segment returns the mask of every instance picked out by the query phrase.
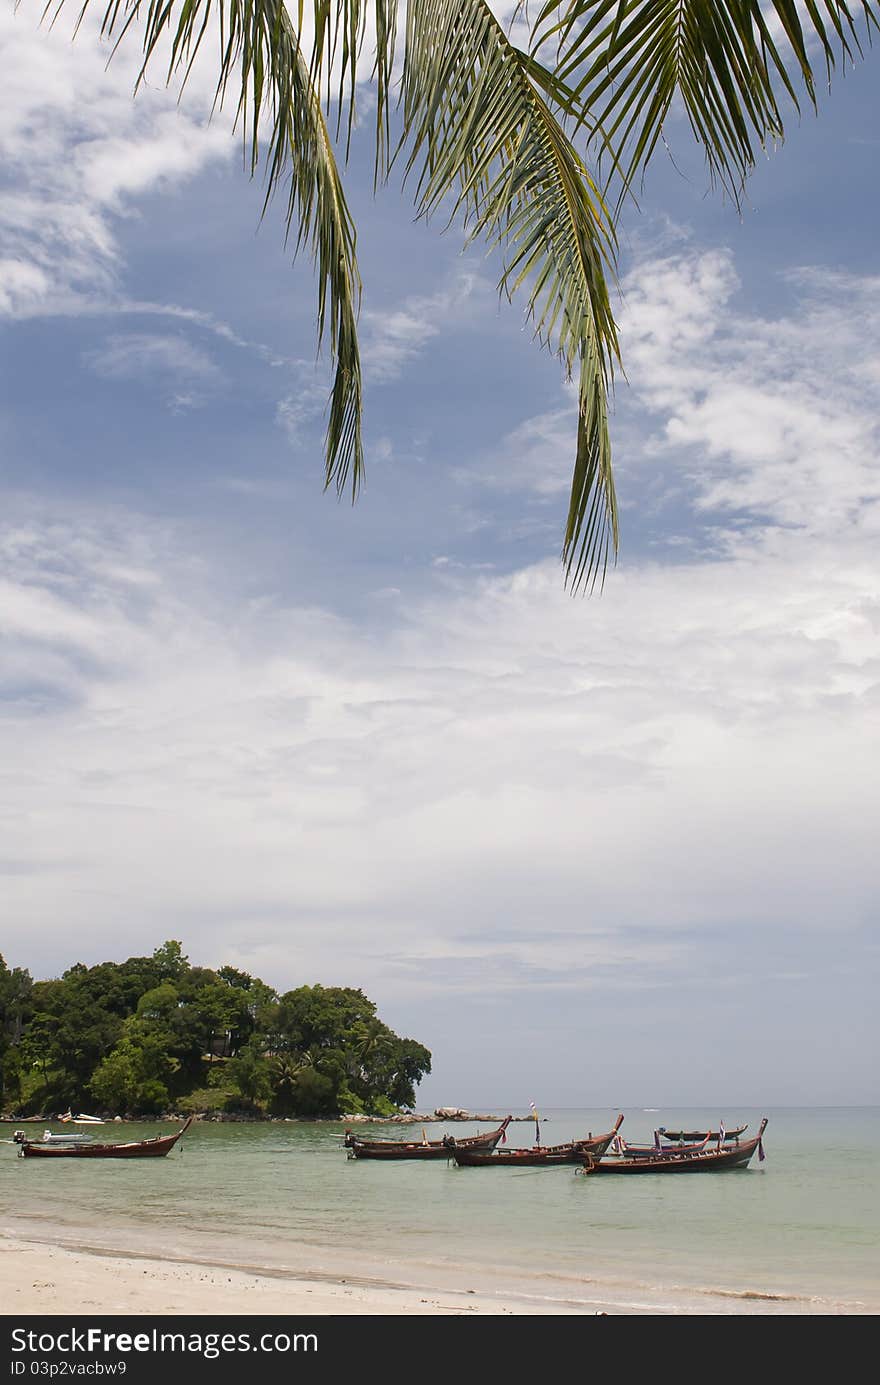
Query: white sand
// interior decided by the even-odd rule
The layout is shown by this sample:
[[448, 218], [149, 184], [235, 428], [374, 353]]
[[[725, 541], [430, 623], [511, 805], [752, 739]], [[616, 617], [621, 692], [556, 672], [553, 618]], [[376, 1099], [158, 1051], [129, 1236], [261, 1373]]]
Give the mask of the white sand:
[[237, 1316], [278, 1315], [625, 1315], [742, 1315], [873, 1314], [869, 1304], [816, 1302], [807, 1298], [736, 1295], [717, 1290], [663, 1290], [655, 1286], [628, 1287], [584, 1282], [524, 1283], [515, 1288], [467, 1270], [461, 1288], [427, 1287], [409, 1282], [414, 1266], [376, 1263], [372, 1274], [361, 1265], [350, 1274], [320, 1273], [290, 1269], [243, 1270], [205, 1261], [170, 1259], [106, 1249], [65, 1246], [0, 1234], [0, 1309], [3, 1315], [212, 1315]]
[[286, 1275], [265, 1275], [209, 1265], [83, 1251], [18, 1240], [0, 1239], [0, 1302], [5, 1315], [101, 1314], [206, 1315], [418, 1315], [542, 1313], [556, 1310], [502, 1300], [471, 1291], [430, 1293], [410, 1287], [364, 1282], [329, 1282]]

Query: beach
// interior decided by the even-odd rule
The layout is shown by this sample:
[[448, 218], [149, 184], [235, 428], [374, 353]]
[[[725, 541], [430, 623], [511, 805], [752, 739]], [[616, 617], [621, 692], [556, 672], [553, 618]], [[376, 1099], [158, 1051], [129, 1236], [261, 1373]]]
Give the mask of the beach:
[[6, 1239], [0, 1241], [0, 1297], [7, 1315], [107, 1314], [112, 1315], [319, 1315], [500, 1314], [541, 1310], [513, 1307], [481, 1295], [445, 1293], [428, 1296], [416, 1289], [372, 1283], [321, 1280], [238, 1270], [231, 1267], [126, 1256]]
[[[0, 1148], [0, 1303], [4, 1314], [305, 1315], [873, 1315], [880, 1311], [880, 1280], [876, 1264], [880, 1112], [801, 1109], [775, 1113], [765, 1138], [767, 1158], [728, 1173], [630, 1179], [578, 1177], [576, 1169], [459, 1169], [445, 1160], [386, 1163], [348, 1159], [338, 1124], [239, 1125], [196, 1123], [165, 1159], [40, 1161], [18, 1159], [10, 1134]], [[552, 1127], [562, 1137], [610, 1126], [607, 1110], [553, 1111]], [[631, 1110], [626, 1120], [639, 1135], [651, 1115]], [[761, 1114], [745, 1109], [739, 1117], [757, 1129]], [[530, 1131], [521, 1125], [512, 1142], [527, 1145]]]
[[[111, 1315], [194, 1316], [381, 1316], [430, 1315], [442, 1316], [599, 1315], [874, 1315], [868, 1305], [832, 1304], [789, 1295], [733, 1294], [720, 1290], [661, 1289], [656, 1286], [595, 1286], [594, 1296], [583, 1296], [583, 1286], [523, 1284], [517, 1289], [468, 1272], [475, 1285], [455, 1290], [448, 1285], [405, 1282], [413, 1267], [399, 1264], [400, 1282], [388, 1279], [388, 1265], [375, 1264], [373, 1277], [365, 1274], [362, 1264], [350, 1279], [274, 1269], [255, 1272], [221, 1264], [121, 1254], [0, 1237], [0, 1298], [5, 1316]], [[566, 1298], [566, 1289], [580, 1297]]]

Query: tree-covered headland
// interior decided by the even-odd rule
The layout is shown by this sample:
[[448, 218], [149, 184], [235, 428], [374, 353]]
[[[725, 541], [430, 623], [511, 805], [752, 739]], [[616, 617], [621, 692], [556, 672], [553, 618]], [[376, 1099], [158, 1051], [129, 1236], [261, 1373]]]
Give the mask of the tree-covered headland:
[[264, 1116], [331, 1116], [342, 1113], [388, 1115], [414, 1104], [416, 1084], [432, 1069], [430, 1051], [413, 1040], [399, 1037], [377, 1017], [375, 1004], [359, 989], [305, 985], [281, 994], [261, 980], [229, 965], [215, 970], [190, 965], [179, 942], [171, 940], [150, 955], [91, 966], [75, 963], [60, 978], [34, 982], [26, 969], [10, 969], [0, 954], [0, 1111], [11, 1116], [57, 1113], [72, 1108], [128, 1117], [175, 1111], [209, 1111]]

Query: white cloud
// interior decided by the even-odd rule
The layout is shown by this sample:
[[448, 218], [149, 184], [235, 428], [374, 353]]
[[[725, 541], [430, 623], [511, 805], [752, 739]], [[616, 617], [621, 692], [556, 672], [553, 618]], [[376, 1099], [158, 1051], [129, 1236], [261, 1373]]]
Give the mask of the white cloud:
[[[361, 316], [360, 345], [363, 376], [367, 385], [386, 385], [398, 380], [411, 362], [419, 356], [431, 340], [448, 329], [459, 331], [486, 311], [492, 291], [487, 279], [472, 270], [461, 270], [433, 295], [407, 297], [399, 305], [365, 311]], [[293, 446], [299, 446], [326, 414], [330, 390], [329, 379], [315, 379], [315, 370], [297, 362], [299, 379], [296, 390], [287, 394], [277, 405], [276, 420]], [[369, 461], [388, 461], [392, 450], [389, 438], [379, 438], [371, 447]]]
[[384, 384], [398, 379], [410, 361], [416, 358], [431, 339], [450, 327], [458, 329], [485, 313], [491, 301], [498, 299], [488, 280], [474, 270], [461, 270], [449, 283], [432, 295], [408, 297], [398, 306], [364, 312], [361, 340], [364, 373], [366, 380]]
[[704, 511], [748, 511], [754, 520], [794, 526], [813, 534], [834, 534], [855, 524], [876, 525], [880, 485], [877, 420], [880, 401], [880, 284], [876, 278], [831, 281], [805, 271], [793, 281], [801, 292], [793, 311], [773, 317], [748, 314], [736, 308], [737, 280], [729, 253], [714, 252], [643, 264], [624, 285], [625, 308], [621, 322], [622, 347], [634, 400], [661, 421], [653, 452], [667, 458], [692, 479], [694, 499]]
[[[8, 879], [6, 951], [34, 961], [34, 946], [69, 960], [69, 938], [87, 936], [94, 955], [118, 951], [122, 918], [127, 951], [176, 935], [206, 961], [232, 957], [280, 981], [308, 977], [361, 984], [386, 996], [468, 985], [477, 965], [481, 990], [592, 986], [602, 966], [605, 986], [661, 986], [688, 946], [679, 935], [743, 922], [761, 929], [856, 930], [876, 906], [874, 825], [880, 805], [870, 754], [880, 723], [879, 597], [872, 552], [857, 543], [843, 560], [833, 547], [781, 532], [724, 561], [618, 571], [601, 600], [574, 602], [562, 592], [556, 565], [448, 586], [417, 607], [399, 597], [386, 609], [386, 634], [359, 629], [325, 611], [262, 603], [235, 610], [214, 608], [210, 575], [137, 515], [105, 526], [36, 526], [10, 536], [2, 600], [7, 652], [2, 736], [4, 857], [17, 871]], [[633, 929], [648, 934], [639, 956], [653, 959], [650, 977], [633, 965]]]
[[[624, 280], [620, 335], [627, 381], [618, 383], [612, 433], [623, 504], [647, 509], [657, 474], [686, 495], [708, 523], [720, 524], [718, 543], [738, 542], [728, 530], [731, 515], [752, 531], [781, 524], [826, 537], [856, 529], [874, 533], [880, 523], [880, 476], [877, 420], [880, 415], [880, 280], [803, 271], [789, 276], [798, 298], [789, 312], [763, 317], [737, 307], [739, 285], [731, 255], [723, 250], [646, 260]], [[530, 491], [542, 499], [567, 492], [574, 455], [575, 409], [569, 405], [526, 420], [505, 437], [497, 451], [460, 475], [463, 480], [504, 489]]]
[[[377, 594], [368, 625], [266, 595], [258, 564], [242, 584], [254, 599], [231, 600], [229, 579], [199, 556], [198, 545], [139, 514], [48, 516], [44, 501], [0, 537], [0, 825], [4, 882], [3, 955], [44, 975], [80, 955], [87, 961], [147, 950], [171, 935], [206, 965], [230, 960], [283, 986], [307, 980], [363, 986], [384, 1011], [529, 1003], [539, 1027], [566, 1004], [627, 1005], [636, 1019], [676, 988], [724, 1000], [799, 972], [785, 1017], [800, 1052], [813, 1041], [816, 1003], [843, 1025], [857, 979], [871, 970], [866, 938], [876, 921], [877, 744], [880, 739], [880, 593], [870, 515], [869, 396], [851, 384], [843, 341], [850, 290], [825, 286], [821, 334], [809, 309], [766, 330], [790, 368], [792, 390], [805, 389], [801, 344], [818, 333], [845, 375], [823, 436], [849, 439], [851, 494], [835, 515], [807, 503], [823, 473], [818, 449], [796, 428], [766, 428], [767, 465], [786, 465], [803, 522], [785, 526], [773, 512], [733, 526], [724, 507], [712, 561], [681, 556], [663, 564], [623, 562], [598, 599], [572, 600], [554, 562], [501, 578], [438, 562], [432, 594], [415, 602], [405, 580]], [[739, 342], [743, 318], [706, 311], [705, 296], [732, 292], [729, 261], [701, 269], [660, 267], [660, 302], [676, 311], [675, 273], [682, 275], [689, 319], [674, 329], [685, 346], [671, 356], [648, 274], [636, 283], [639, 371], [632, 384], [654, 431], [635, 473], [659, 466], [690, 469], [694, 497], [705, 506], [728, 467], [742, 484], [761, 485], [762, 453], [745, 427], [726, 433], [707, 406], [742, 387], [750, 410], [773, 398], [780, 370], [753, 319], [749, 337], [769, 372], [766, 383]], [[725, 1069], [763, 1076], [763, 1058], [749, 1065], [736, 1045]], [[673, 419], [694, 430], [686, 448], [670, 439]], [[552, 420], [539, 436], [548, 464], [553, 464]], [[822, 1099], [840, 1095], [832, 1072]]]
[[313, 371], [309, 377], [304, 369], [300, 369], [298, 386], [295, 392], [289, 393], [280, 400], [276, 408], [276, 421], [283, 430], [289, 442], [295, 447], [300, 445], [327, 409], [330, 392], [329, 383], [316, 380]]
[[[235, 960], [280, 985], [314, 979], [362, 985], [378, 996], [587, 990], [660, 988], [686, 968], [695, 940], [713, 930], [852, 936], [876, 916], [876, 747], [880, 706], [876, 429], [880, 365], [877, 281], [801, 272], [792, 310], [773, 316], [743, 310], [729, 254], [656, 257], [628, 278], [621, 328], [629, 386], [619, 385], [618, 454], [627, 493], [639, 502], [659, 476], [682, 488], [713, 530], [713, 560], [621, 565], [598, 600], [571, 601], [554, 562], [501, 578], [438, 558], [434, 594], [414, 604], [403, 565], [376, 594], [370, 628], [263, 594], [276, 585], [250, 549], [249, 602], [219, 598], [227, 576], [206, 564], [191, 533], [168, 533], [143, 514], [54, 514], [44, 499], [0, 537], [0, 825], [4, 878], [3, 954], [39, 973], [73, 960], [125, 955], [178, 935], [198, 961]], [[1, 208], [0, 311], [12, 316], [113, 310], [172, 315], [241, 346], [244, 340], [205, 313], [133, 302], [124, 294], [119, 228], [143, 192], [191, 175], [235, 149], [221, 123], [205, 127], [199, 80], [179, 111], [168, 93], [149, 89], [131, 102], [136, 55], [123, 49], [105, 73], [106, 48], [42, 32], [4, 10], [0, 23], [8, 85], [0, 116], [0, 148], [15, 185]], [[363, 319], [365, 367], [374, 385], [397, 379], [443, 328], [464, 326], [496, 296], [485, 279], [467, 275]], [[570, 402], [514, 429], [481, 477], [555, 507], [568, 485], [575, 410]], [[115, 334], [90, 362], [110, 376], [184, 377], [179, 403], [216, 376], [208, 353], [165, 331]], [[326, 390], [311, 377], [278, 406], [278, 420], [296, 441], [326, 405]], [[267, 473], [232, 485], [260, 491]]]
[[42, 268], [18, 259], [7, 257], [0, 260], [0, 313], [11, 316], [26, 316], [35, 305], [45, 299], [49, 286], [49, 277]]
[[475, 466], [458, 468], [458, 479], [466, 484], [477, 483], [506, 490], [530, 491], [541, 498], [563, 497], [570, 489], [572, 469], [576, 446], [577, 412], [576, 399], [571, 398], [566, 408], [551, 410], [525, 420], [504, 437], [497, 451]]
[[135, 380], [145, 384], [157, 384], [170, 393], [170, 402], [174, 408], [192, 407], [204, 401], [204, 388], [215, 385], [223, 377], [220, 369], [207, 353], [182, 336], [147, 333], [112, 334], [104, 346], [84, 354], [85, 363], [99, 375], [109, 380]]
[[62, 14], [54, 28], [37, 25], [38, 11], [0, 9], [0, 45], [3, 53], [4, 91], [0, 111], [0, 151], [9, 187], [0, 206], [0, 230], [7, 256], [0, 266], [0, 311], [13, 316], [74, 311], [95, 296], [118, 290], [117, 218], [131, 213], [133, 197], [188, 177], [234, 152], [229, 119], [209, 120], [212, 92], [204, 66], [199, 65], [179, 104], [176, 92], [149, 83], [132, 99], [140, 61], [137, 35], [129, 36], [108, 65], [111, 46], [97, 37], [98, 19], [89, 12], [74, 43], [70, 38], [75, 16]]

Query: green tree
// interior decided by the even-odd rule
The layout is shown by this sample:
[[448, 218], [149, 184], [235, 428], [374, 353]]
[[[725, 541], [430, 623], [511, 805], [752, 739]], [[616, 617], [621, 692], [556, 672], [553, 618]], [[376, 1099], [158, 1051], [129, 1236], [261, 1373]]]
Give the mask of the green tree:
[[202, 1079], [205, 1062], [211, 1059], [210, 1044], [216, 1025], [220, 1022], [216, 1007], [209, 1004], [203, 1009], [202, 998], [218, 990], [215, 973], [202, 969], [179, 970], [176, 983], [167, 980], [144, 994], [139, 1000], [136, 1014], [142, 1030], [174, 1060], [174, 1095], [184, 1090]]
[[225, 965], [217, 969], [217, 977], [226, 984], [234, 988], [245, 991], [250, 991], [254, 984], [254, 978], [249, 974], [229, 965]]
[[10, 969], [0, 953], [0, 1108], [7, 1099], [18, 1097], [21, 1087], [21, 1075], [20, 1056], [16, 1051], [20, 1046], [25, 1025], [32, 1011], [33, 982], [29, 973], [21, 968]]
[[259, 1050], [247, 1045], [239, 1051], [226, 1066], [224, 1072], [224, 1079], [229, 1081], [240, 1096], [245, 1104], [252, 1107], [268, 1100], [272, 1094], [272, 1075], [269, 1062]]
[[171, 1023], [180, 1005], [180, 997], [175, 986], [166, 981], [146, 992], [140, 997], [136, 1009], [137, 1015], [144, 1020], [167, 1025]]
[[183, 953], [182, 944], [176, 940], [169, 940], [155, 950], [152, 956], [152, 960], [162, 979], [177, 980], [188, 970], [188, 960]]
[[90, 967], [75, 962], [60, 978], [34, 983], [32, 994], [33, 1014], [23, 1033], [18, 1065], [23, 1092], [28, 1091], [27, 1106], [39, 1109], [82, 1106], [91, 1100], [90, 1080], [98, 1064], [112, 1051], [122, 1035], [125, 1020], [134, 1013], [143, 994], [161, 984], [161, 972], [151, 960], [134, 958], [123, 964], [103, 963]]
[[89, 1089], [102, 1109], [121, 1114], [159, 1111], [168, 1104], [170, 1083], [179, 1066], [178, 1060], [169, 1052], [166, 1036], [160, 1028], [150, 1021], [134, 1016], [125, 1021], [124, 1033], [118, 1044], [98, 1065], [89, 1083]]
[[413, 1040], [401, 1039], [389, 1028], [376, 1019], [365, 1026], [359, 1026], [355, 1032], [348, 1068], [348, 1089], [356, 1095], [367, 1110], [380, 1098], [389, 1101], [395, 1106], [411, 1106], [415, 1100], [415, 1086], [431, 1069], [431, 1056], [428, 1050]]
[[234, 1008], [232, 1016], [233, 1029], [230, 1038], [233, 1053], [246, 1043], [268, 1009], [278, 1001], [277, 993], [260, 980], [233, 967], [225, 966], [218, 969], [216, 975], [217, 981], [227, 988]]
[[325, 449], [325, 483], [357, 493], [363, 471], [361, 368], [357, 324], [361, 288], [352, 223], [335, 148], [348, 155], [355, 121], [356, 72], [368, 36], [373, 52], [376, 181], [385, 181], [395, 161], [409, 177], [419, 215], [439, 211], [501, 255], [500, 293], [521, 296], [537, 336], [578, 383], [577, 443], [562, 554], [572, 585], [596, 581], [619, 541], [606, 399], [619, 353], [609, 289], [615, 275], [616, 213], [662, 140], [673, 105], [680, 103], [714, 180], [738, 200], [759, 151], [783, 140], [785, 110], [816, 104], [817, 68], [826, 76], [861, 55], [857, 20], [868, 37], [878, 21], [878, 0], [827, 0], [798, 7], [790, 0], [552, 0], [537, 5], [525, 47], [517, 46], [485, 0], [410, 0], [400, 33], [396, 0], [346, 0], [304, 7], [276, 0], [172, 0], [147, 7], [142, 30], [132, 25], [140, 0], [113, 0], [104, 10], [103, 33], [115, 42], [136, 34], [143, 43], [144, 74], [154, 57], [169, 79], [184, 78], [201, 45], [217, 42], [218, 101], [230, 92], [241, 117], [250, 172], [265, 169], [267, 204], [274, 190], [285, 188], [287, 229], [312, 253], [318, 276], [318, 339], [328, 338], [333, 371]]
[[431, 1070], [431, 1055], [428, 1049], [411, 1039], [401, 1039], [392, 1045], [381, 1079], [385, 1096], [397, 1106], [410, 1107], [415, 1103], [415, 1088]]
[[203, 983], [185, 994], [196, 1013], [204, 1032], [204, 1051], [214, 1056], [231, 1057], [254, 1031], [248, 993], [243, 989], [231, 986], [219, 979], [219, 974], [209, 973]]
[[32, 1066], [40, 1073], [42, 1084], [38, 1104], [57, 1107], [80, 1106], [87, 1101], [89, 1080], [96, 1065], [115, 1045], [122, 1032], [123, 1018], [117, 1009], [106, 1003], [107, 995], [101, 969], [72, 968], [60, 979], [35, 983], [33, 993], [35, 1014], [25, 1033], [26, 1050]]
[[292, 1114], [297, 1109], [297, 1090], [304, 1072], [312, 1068], [313, 1062], [310, 1054], [296, 1056], [289, 1053], [275, 1055], [271, 1060], [269, 1066], [269, 1074], [272, 1092], [273, 1107], [279, 1114]]
[[270, 1063], [270, 1073], [273, 1090], [272, 1109], [279, 1114], [290, 1114], [300, 1116], [334, 1115], [339, 1109], [340, 1092], [345, 1078], [345, 1055], [337, 1050], [322, 1048], [297, 1055], [286, 1054], [275, 1057]]
[[334, 1081], [334, 1076], [311, 1066], [303, 1066], [297, 1074], [293, 1092], [293, 1111], [299, 1117], [328, 1116], [335, 1114], [338, 1109], [338, 1082]]
[[[291, 1115], [331, 1115], [345, 1107], [375, 1110], [411, 1102], [414, 1084], [430, 1069], [430, 1053], [410, 1040], [400, 1038], [377, 1018], [375, 1005], [360, 989], [303, 985], [281, 996], [259, 979], [231, 968], [211, 969], [191, 966], [178, 943], [166, 943], [148, 958], [130, 958], [124, 963], [74, 964], [61, 977], [32, 984], [26, 972], [10, 972], [0, 958], [0, 1059], [4, 1058], [8, 1089], [28, 1109], [46, 1110], [94, 1103], [116, 1114], [154, 1112], [209, 1085], [253, 1107]], [[9, 1058], [9, 1035], [14, 1039], [14, 1056]]]
[[356, 1033], [360, 1033], [375, 1019], [376, 1005], [359, 989], [314, 985], [300, 987], [281, 996], [274, 1019], [282, 1047], [299, 1050], [315, 1048], [337, 1048], [349, 1046]]

